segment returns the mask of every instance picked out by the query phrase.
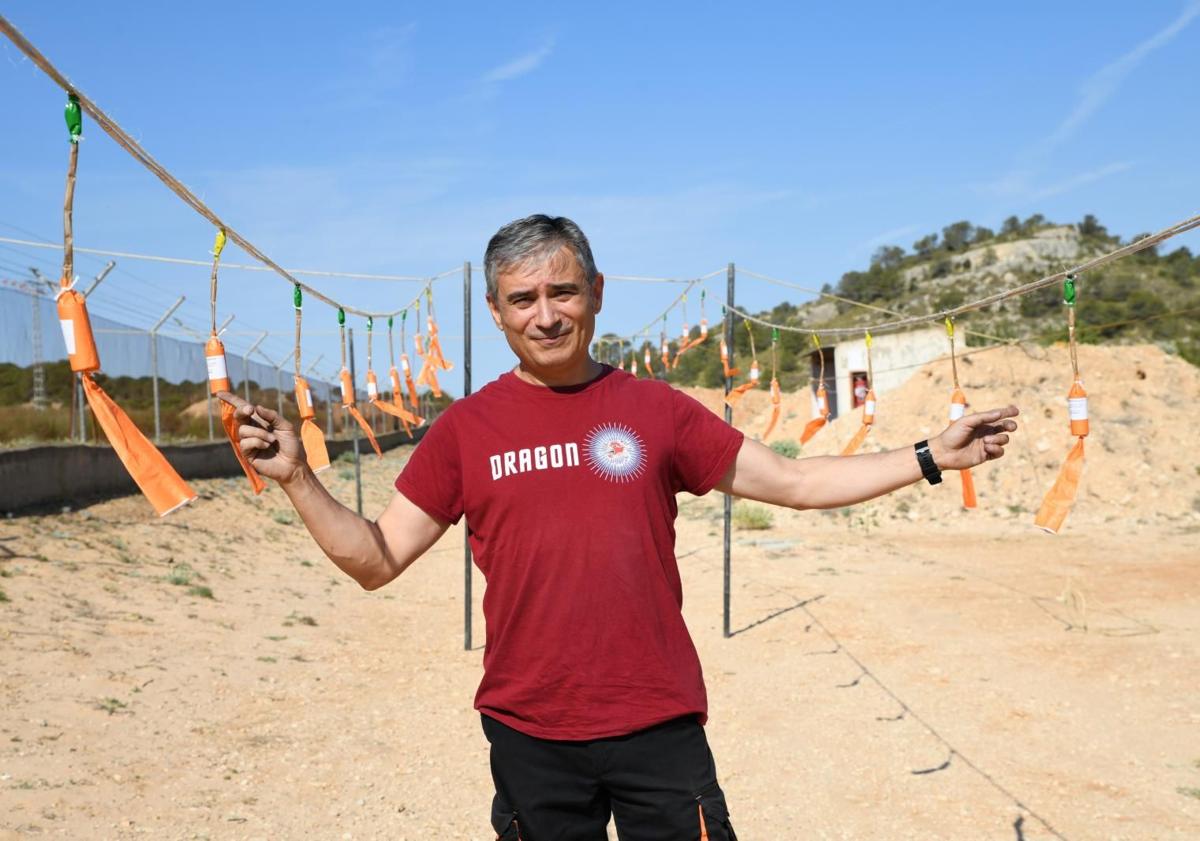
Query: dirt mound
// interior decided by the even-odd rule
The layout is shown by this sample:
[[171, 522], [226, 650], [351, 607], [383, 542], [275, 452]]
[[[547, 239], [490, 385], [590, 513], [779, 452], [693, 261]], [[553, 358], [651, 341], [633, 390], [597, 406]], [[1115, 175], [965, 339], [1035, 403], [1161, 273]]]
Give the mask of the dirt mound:
[[[1200, 518], [1200, 454], [1196, 453], [1191, 398], [1200, 393], [1200, 370], [1154, 346], [1141, 345], [1116, 347], [1080, 346], [1079, 365], [1089, 396], [1091, 432], [1086, 442], [1086, 464], [1077, 502], [1066, 526], [1116, 520], [1140, 521], [1157, 516]], [[998, 347], [959, 359], [960, 382], [973, 409], [991, 408], [1013, 402], [1021, 409], [1020, 429], [1003, 462], [974, 470], [980, 507], [968, 516], [1014, 516], [1030, 522], [1072, 444], [1065, 407], [1071, 372], [1067, 347]], [[949, 359], [920, 367], [902, 387], [879, 396], [876, 422], [861, 452], [898, 448], [943, 430], [953, 381]], [[912, 487], [872, 504], [881, 513], [917, 517], [962, 516], [959, 478], [951, 474], [940, 488]], [[837, 454], [861, 426], [861, 412], [857, 410], [822, 429], [803, 449], [804, 456]], [[811, 415], [810, 397], [805, 391], [783, 395], [781, 420], [767, 443], [799, 436]], [[748, 394], [733, 421], [748, 434], [759, 438], [769, 419], [769, 398], [764, 389]], [[718, 412], [722, 398], [716, 389], [686, 390]]]

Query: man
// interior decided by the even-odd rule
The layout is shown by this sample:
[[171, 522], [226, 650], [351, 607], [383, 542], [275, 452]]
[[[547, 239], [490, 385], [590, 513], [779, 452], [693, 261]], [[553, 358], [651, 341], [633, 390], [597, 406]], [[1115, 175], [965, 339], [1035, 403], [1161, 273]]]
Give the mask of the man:
[[1015, 406], [961, 418], [923, 448], [841, 458], [786, 459], [742, 435], [695, 401], [661, 382], [638, 379], [592, 360], [588, 351], [605, 289], [586, 238], [571, 220], [537, 215], [506, 224], [492, 239], [485, 255], [488, 310], [518, 359], [517, 368], [450, 407], [431, 427], [396, 481], [397, 493], [375, 523], [360, 517], [334, 500], [307, 467], [293, 427], [274, 412], [222, 395], [239, 406], [241, 448], [261, 474], [279, 481], [325, 554], [367, 590], [395, 579], [465, 514], [476, 562], [486, 577], [484, 675], [475, 701], [489, 742], [495, 787], [492, 820], [499, 839], [602, 841], [611, 814], [623, 841], [735, 839], [704, 732], [707, 704], [700, 663], [681, 615], [682, 591], [674, 554], [675, 494], [712, 490], [799, 509], [840, 507], [875, 497], [946, 470], [967, 468], [1001, 456], [1015, 425]]

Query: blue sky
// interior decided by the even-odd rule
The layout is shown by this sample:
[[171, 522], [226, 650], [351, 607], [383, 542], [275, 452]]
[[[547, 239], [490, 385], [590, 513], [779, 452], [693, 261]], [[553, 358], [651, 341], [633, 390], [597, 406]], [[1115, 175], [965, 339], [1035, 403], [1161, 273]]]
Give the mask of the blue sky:
[[[691, 278], [734, 261], [743, 267], [817, 287], [865, 264], [880, 243], [904, 245], [959, 218], [995, 227], [1009, 214], [1075, 221], [1090, 212], [1124, 237], [1163, 226], [1200, 210], [1200, 169], [1191, 158], [1200, 129], [1194, 82], [1200, 75], [1200, 1], [1143, 3], [859, 4], [845, 10], [796, 4], [459, 4], [360, 3], [48, 4], [16, 0], [2, 12], [92, 98], [228, 221], [284, 266], [428, 276], [471, 260], [476, 264], [476, 383], [492, 378], [513, 361], [482, 310], [482, 251], [497, 226], [532, 211], [569, 215], [589, 234], [602, 271]], [[58, 240], [67, 149], [60, 92], [6, 41], [0, 45], [0, 235]], [[88, 121], [81, 156], [75, 226], [78, 245], [205, 259], [212, 229]], [[96, 310], [143, 326], [182, 293], [188, 322], [201, 329], [207, 320], [207, 271], [123, 261], [92, 301]], [[267, 274], [224, 272], [220, 310], [238, 314], [230, 347], [248, 346], [253, 330], [283, 330], [262, 346], [277, 359], [291, 348], [290, 289]], [[600, 329], [627, 333], [649, 321], [679, 291], [671, 287], [613, 283]], [[312, 281], [338, 299], [373, 309], [392, 309], [413, 297], [415, 285], [329, 279]], [[306, 308], [305, 358], [336, 357], [333, 313], [314, 303]], [[461, 335], [462, 285], [454, 278], [436, 287], [444, 335]], [[759, 309], [798, 295], [743, 278], [738, 302]], [[52, 275], [53, 253], [0, 247], [0, 277], [10, 277], [35, 254]], [[99, 270], [101, 260], [80, 258], [80, 272]], [[1175, 241], [1200, 251], [1196, 233]], [[460, 343], [451, 337], [446, 352], [457, 359]], [[226, 261], [246, 259], [230, 247]]]

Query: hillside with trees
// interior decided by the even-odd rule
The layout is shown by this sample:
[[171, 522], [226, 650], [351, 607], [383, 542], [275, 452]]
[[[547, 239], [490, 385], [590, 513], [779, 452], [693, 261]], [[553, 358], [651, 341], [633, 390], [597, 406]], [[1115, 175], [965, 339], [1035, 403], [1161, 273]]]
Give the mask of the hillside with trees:
[[[1009, 216], [997, 231], [961, 220], [917, 239], [909, 249], [894, 244], [878, 248], [866, 269], [845, 272], [836, 285], [825, 284], [822, 297], [797, 305], [785, 302], [755, 315], [773, 322], [818, 329], [872, 324], [892, 317], [880, 309], [904, 316], [933, 313], [1015, 287], [1078, 264], [1147, 235], [1143, 234], [1122, 242], [1090, 214], [1075, 225], [1059, 225], [1037, 213], [1024, 220]], [[1078, 277], [1077, 334], [1082, 343], [1153, 343], [1200, 366], [1200, 257], [1183, 246], [1164, 252], [1152, 247]], [[1048, 344], [1065, 339], [1065, 324], [1060, 287], [1055, 285], [958, 318], [959, 326], [999, 338]], [[684, 354], [666, 379], [682, 385], [719, 386], [724, 379], [716, 346], [719, 336], [714, 329], [706, 346]], [[808, 382], [808, 337], [800, 334], [780, 332], [780, 382], [786, 390]], [[628, 359], [630, 345], [611, 335], [600, 338], [596, 353], [615, 364], [622, 346]], [[738, 363], [748, 360], [750, 335], [740, 323], [735, 334]], [[769, 330], [755, 325], [755, 340], [766, 375], [770, 365], [764, 353], [770, 342]], [[650, 345], [656, 369], [660, 370], [658, 337]], [[968, 345], [990, 343], [979, 335], [967, 335]], [[640, 342], [633, 348], [640, 363], [644, 345]], [[672, 359], [678, 341], [671, 340]]]

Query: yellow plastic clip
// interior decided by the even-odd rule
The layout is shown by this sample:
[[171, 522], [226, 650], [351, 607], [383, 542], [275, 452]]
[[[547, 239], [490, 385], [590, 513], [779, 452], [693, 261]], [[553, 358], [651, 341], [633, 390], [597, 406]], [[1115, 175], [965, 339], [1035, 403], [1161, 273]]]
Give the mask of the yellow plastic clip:
[[867, 349], [872, 348], [873, 340], [871, 335], [868, 330], [865, 334], [865, 344]]
[[945, 321], [946, 331], [949, 338], [954, 339], [954, 326], [953, 321], [950, 317], [946, 317]]
[[813, 333], [809, 336], [813, 345], [816, 350], [821, 350], [821, 344], [820, 339], [818, 334]]
[[214, 243], [213, 252], [214, 259], [219, 260], [226, 243], [226, 232], [222, 229], [218, 229]]

